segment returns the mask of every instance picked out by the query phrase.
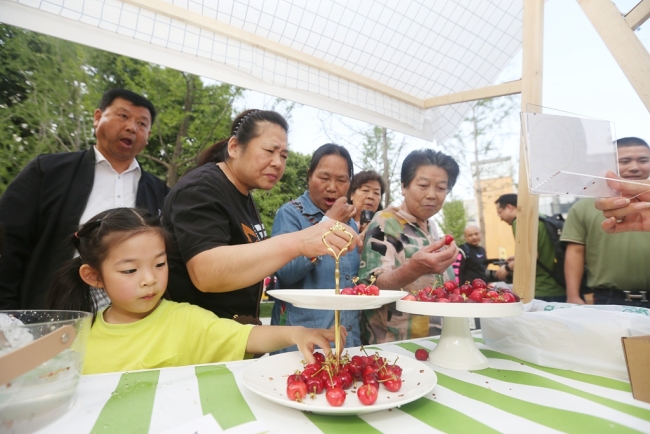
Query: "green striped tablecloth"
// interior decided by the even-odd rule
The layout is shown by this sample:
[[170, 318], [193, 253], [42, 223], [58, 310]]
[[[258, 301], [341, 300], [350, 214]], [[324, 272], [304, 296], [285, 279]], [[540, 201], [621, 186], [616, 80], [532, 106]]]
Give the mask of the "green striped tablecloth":
[[[241, 382], [241, 373], [252, 361], [162, 369], [158, 370], [86, 376], [81, 379], [75, 404], [67, 414], [40, 432], [49, 433], [155, 433], [171, 429], [211, 413], [223, 430], [240, 426], [240, 432], [296, 432], [302, 434], [320, 432], [335, 434], [377, 432], [396, 433], [443, 432], [478, 433], [503, 432], [528, 433], [557, 431], [575, 433], [618, 433], [637, 432], [650, 433], [650, 405], [633, 399], [629, 383], [603, 377], [537, 366], [488, 349], [476, 338], [478, 347], [489, 358], [490, 368], [479, 371], [459, 371], [435, 367], [439, 382], [432, 394], [399, 408], [358, 416], [326, 416], [307, 414], [266, 400], [249, 391]], [[437, 343], [435, 337], [381, 345], [376, 348], [412, 357], [417, 348], [433, 349]]]

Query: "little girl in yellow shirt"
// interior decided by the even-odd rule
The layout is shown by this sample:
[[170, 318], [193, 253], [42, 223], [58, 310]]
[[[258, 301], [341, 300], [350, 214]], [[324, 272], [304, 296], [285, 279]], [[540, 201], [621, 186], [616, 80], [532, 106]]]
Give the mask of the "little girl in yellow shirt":
[[[89, 335], [84, 363], [84, 374], [156, 368], [238, 360], [257, 353], [266, 353], [296, 344], [308, 362], [313, 362], [312, 353], [316, 345], [328, 353], [334, 337], [333, 330], [288, 327], [243, 325], [229, 319], [223, 319], [197, 306], [162, 299], [168, 280], [166, 253], [169, 238], [158, 218], [141, 211], [129, 208], [118, 208], [103, 212], [92, 218], [73, 235], [72, 242], [80, 255], [67, 263], [57, 274], [47, 296], [46, 304], [49, 309], [90, 311], [97, 314]], [[98, 312], [91, 291], [92, 287], [104, 290], [112, 304]]]

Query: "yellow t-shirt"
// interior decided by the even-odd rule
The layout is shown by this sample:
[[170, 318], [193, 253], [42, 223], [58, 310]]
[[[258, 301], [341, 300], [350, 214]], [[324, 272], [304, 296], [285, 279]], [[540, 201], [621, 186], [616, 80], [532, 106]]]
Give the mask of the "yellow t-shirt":
[[120, 371], [148, 369], [240, 360], [246, 356], [246, 345], [253, 326], [240, 324], [232, 320], [219, 318], [213, 313], [194, 305], [173, 302], [163, 299], [159, 306], [147, 317], [134, 323], [126, 324], [109, 324], [103, 320], [103, 310], [98, 314], [89, 334], [83, 371], [84, 375]]

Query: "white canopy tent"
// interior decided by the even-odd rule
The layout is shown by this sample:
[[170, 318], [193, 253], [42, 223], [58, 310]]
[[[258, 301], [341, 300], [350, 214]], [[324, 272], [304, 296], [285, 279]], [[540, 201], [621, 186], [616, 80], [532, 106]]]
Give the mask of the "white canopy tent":
[[[405, 0], [273, 0], [0, 0], [0, 21], [20, 27], [266, 93], [344, 115], [429, 140], [442, 140], [453, 134], [476, 99], [522, 93], [522, 107], [541, 104], [543, 0], [439, 0], [428, 2]], [[632, 31], [650, 16], [650, 0], [644, 0], [624, 18], [609, 0], [578, 0], [644, 103], [650, 110], [650, 57]], [[519, 208], [515, 289], [529, 300], [533, 296], [537, 230], [537, 199], [529, 196], [525, 175], [519, 181]], [[505, 83], [494, 83], [502, 70], [523, 47], [522, 80]]]
[[[2, 21], [33, 30], [284, 98], [376, 124], [428, 140], [441, 140], [453, 134], [470, 108], [470, 104], [444, 105], [450, 102], [436, 97], [492, 86], [500, 73], [521, 48], [522, 0], [469, 1], [439, 0], [435, 2], [303, 0], [254, 1], [142, 0], [16, 0], [2, 5]], [[517, 93], [520, 89], [519, 81], [496, 87], [499, 93]]]

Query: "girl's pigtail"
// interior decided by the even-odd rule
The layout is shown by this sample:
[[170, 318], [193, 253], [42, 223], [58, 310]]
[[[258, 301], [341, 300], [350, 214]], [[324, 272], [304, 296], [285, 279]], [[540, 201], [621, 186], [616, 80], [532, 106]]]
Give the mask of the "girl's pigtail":
[[91, 287], [80, 278], [79, 270], [83, 263], [81, 257], [76, 257], [65, 264], [54, 276], [53, 283], [46, 294], [45, 305], [45, 309], [60, 310], [69, 310], [90, 312], [96, 315], [97, 311], [97, 307], [91, 293]]

